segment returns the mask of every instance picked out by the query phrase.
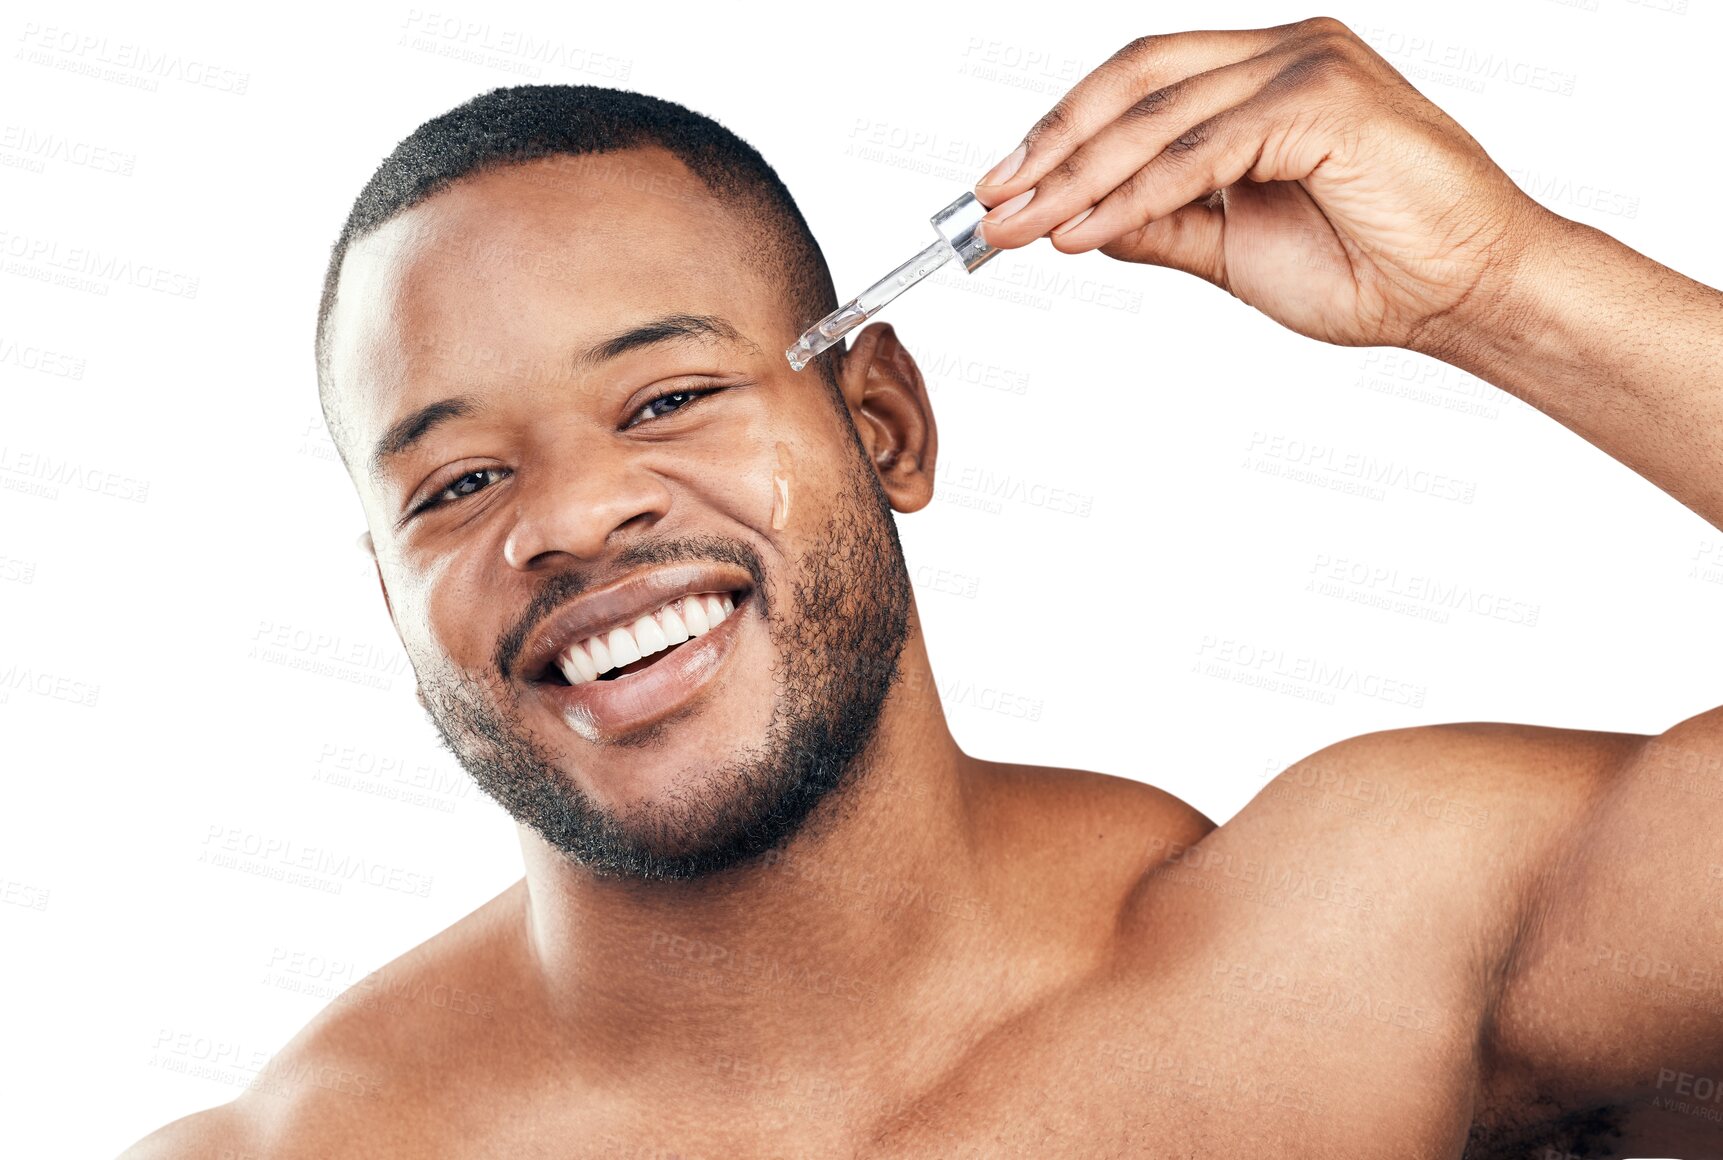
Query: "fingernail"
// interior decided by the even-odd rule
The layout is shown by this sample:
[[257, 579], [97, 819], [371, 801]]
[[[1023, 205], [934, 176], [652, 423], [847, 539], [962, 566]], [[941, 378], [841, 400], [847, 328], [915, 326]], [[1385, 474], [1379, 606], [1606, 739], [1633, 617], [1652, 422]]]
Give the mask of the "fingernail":
[[1034, 195], [1035, 189], [1031, 189], [1013, 197], [993, 208], [983, 219], [985, 224], [1000, 224], [1017, 212], [1027, 204]]
[[1075, 227], [1085, 220], [1093, 211], [1095, 207], [1091, 206], [1060, 225], [1053, 230], [1052, 234], [1057, 235]]
[[1020, 145], [1003, 159], [978, 182], [977, 186], [997, 185], [1008, 181], [1019, 169], [1026, 155], [1026, 143]]

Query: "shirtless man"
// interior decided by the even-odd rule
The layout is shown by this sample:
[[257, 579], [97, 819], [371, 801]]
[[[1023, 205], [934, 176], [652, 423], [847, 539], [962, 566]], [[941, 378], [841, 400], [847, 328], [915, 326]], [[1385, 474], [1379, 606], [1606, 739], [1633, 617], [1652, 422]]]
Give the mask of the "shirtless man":
[[[990, 762], [960, 752], [944, 723], [892, 522], [931, 500], [937, 434], [917, 366], [889, 325], [870, 325], [820, 371], [790, 372], [782, 351], [835, 302], [824, 270], [799, 256], [800, 214], [750, 197], [708, 124], [632, 94], [529, 88], [490, 95], [420, 129], [372, 180], [337, 248], [320, 347], [327, 413], [365, 506], [382, 588], [433, 722], [465, 766], [520, 822], [525, 879], [330, 1004], [237, 1101], [163, 1127], [127, 1157], [1285, 1157], [1723, 1157], [1723, 709], [1644, 735], [1482, 723], [1392, 729], [1337, 742], [1289, 768], [1224, 826], [1157, 788], [1102, 774]], [[1528, 401], [1723, 528], [1723, 296], [1529, 200], [1464, 132], [1334, 19], [1254, 31], [1197, 32], [1135, 40], [1073, 88], [978, 195], [991, 207], [988, 240], [1170, 266], [1205, 278], [1300, 333], [1336, 344], [1401, 346], [1453, 363]], [[567, 138], [563, 151], [521, 148], [522, 127]], [[491, 148], [515, 161], [440, 181]], [[617, 635], [668, 602], [678, 615]], [[1114, 599], [1103, 584], [1060, 607]]]

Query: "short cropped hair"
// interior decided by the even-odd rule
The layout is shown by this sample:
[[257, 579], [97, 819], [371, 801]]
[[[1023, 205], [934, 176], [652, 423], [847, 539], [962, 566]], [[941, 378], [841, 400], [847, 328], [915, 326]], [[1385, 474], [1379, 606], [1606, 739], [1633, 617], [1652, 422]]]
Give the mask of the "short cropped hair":
[[[835, 310], [838, 304], [828, 264], [792, 195], [759, 152], [717, 121], [674, 102], [631, 91], [596, 86], [559, 84], [503, 87], [485, 93], [420, 125], [383, 160], [358, 196], [331, 252], [318, 313], [315, 350], [321, 409], [345, 463], [347, 454], [329, 366], [329, 324], [343, 262], [349, 247], [397, 216], [465, 177], [553, 155], [585, 156], [656, 145], [670, 152], [767, 243], [760, 250], [781, 288], [795, 327], [809, 325]], [[832, 399], [841, 406], [837, 377], [841, 343], [812, 362]]]

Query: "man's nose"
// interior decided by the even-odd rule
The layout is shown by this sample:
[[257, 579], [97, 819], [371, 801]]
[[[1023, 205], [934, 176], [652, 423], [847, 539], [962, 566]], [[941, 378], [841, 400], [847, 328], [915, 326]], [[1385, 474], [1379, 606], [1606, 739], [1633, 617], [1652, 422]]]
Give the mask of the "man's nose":
[[624, 529], [647, 529], [666, 513], [671, 497], [666, 484], [623, 448], [600, 448], [583, 446], [578, 461], [550, 462], [537, 467], [530, 476], [523, 472], [511, 497], [515, 510], [515, 522], [504, 544], [505, 559], [512, 568], [528, 570], [542, 565], [545, 557], [560, 552], [588, 560], [598, 559], [611, 545], [612, 537]]

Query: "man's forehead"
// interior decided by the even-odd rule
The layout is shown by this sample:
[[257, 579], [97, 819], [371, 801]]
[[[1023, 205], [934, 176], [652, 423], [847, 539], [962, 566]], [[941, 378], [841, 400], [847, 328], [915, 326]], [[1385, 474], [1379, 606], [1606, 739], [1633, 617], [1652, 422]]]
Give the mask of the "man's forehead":
[[348, 425], [365, 448], [397, 413], [421, 396], [490, 375], [547, 378], [569, 371], [569, 353], [651, 319], [678, 314], [729, 319], [749, 341], [781, 347], [781, 299], [763, 278], [758, 244], [731, 211], [668, 152], [655, 147], [575, 158], [558, 156], [474, 175], [399, 215], [348, 249], [329, 331], [331, 369]]

